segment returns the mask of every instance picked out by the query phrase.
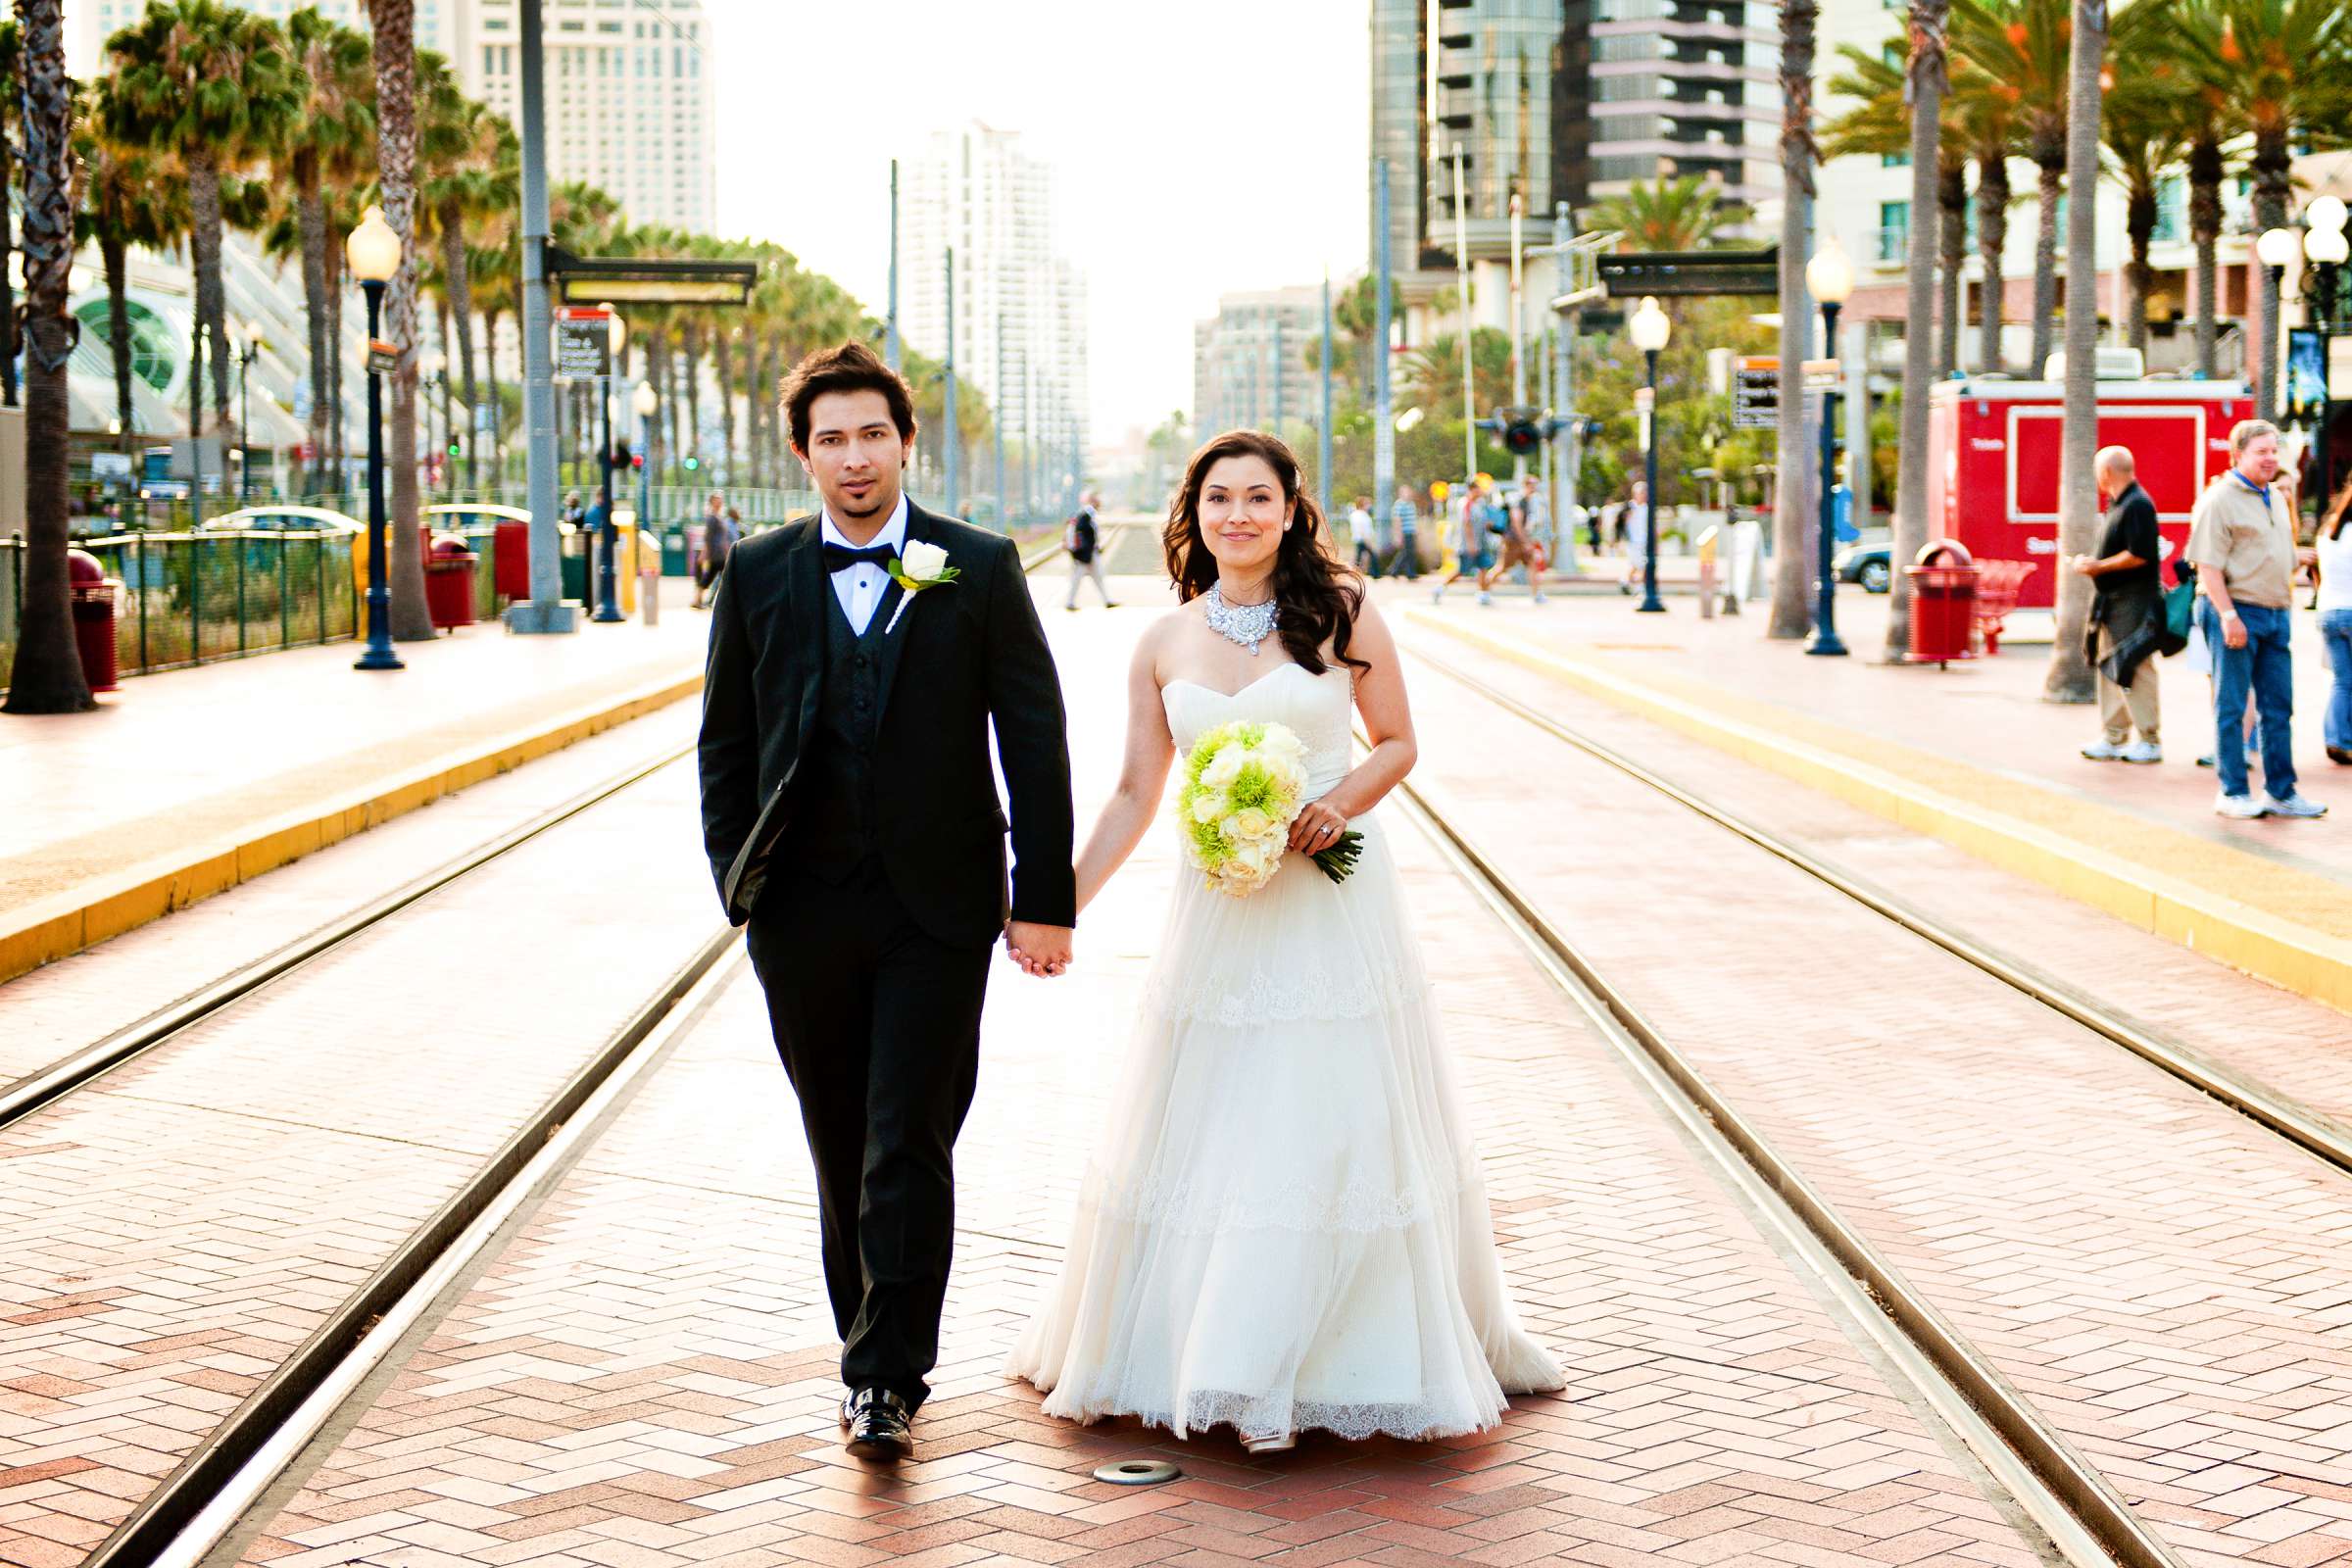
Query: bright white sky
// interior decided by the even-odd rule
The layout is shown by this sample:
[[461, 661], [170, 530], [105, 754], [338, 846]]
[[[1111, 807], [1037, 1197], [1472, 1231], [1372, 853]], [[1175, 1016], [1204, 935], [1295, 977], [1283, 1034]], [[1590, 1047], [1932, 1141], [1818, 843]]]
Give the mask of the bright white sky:
[[1313, 282], [1362, 268], [1367, 236], [1369, 22], [1367, 0], [904, 0], [878, 7], [800, 0], [704, 0], [716, 39], [719, 231], [773, 240], [846, 285], [878, 317], [888, 294], [888, 160], [915, 152], [929, 131], [974, 120], [1021, 132], [1024, 146], [1055, 168], [1063, 249], [1087, 275], [1090, 289], [1090, 370], [1097, 440], [1113, 440], [1191, 402], [1193, 321], [1213, 314], [1220, 292]]

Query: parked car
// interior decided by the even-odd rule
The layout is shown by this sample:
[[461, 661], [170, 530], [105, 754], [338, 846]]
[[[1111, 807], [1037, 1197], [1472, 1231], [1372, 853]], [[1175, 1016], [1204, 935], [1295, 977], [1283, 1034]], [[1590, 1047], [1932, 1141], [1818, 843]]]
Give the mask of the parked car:
[[303, 531], [357, 534], [364, 531], [363, 523], [345, 514], [324, 508], [288, 504], [262, 506], [242, 509], [206, 519], [201, 526], [203, 531]]
[[1845, 547], [1833, 556], [1833, 573], [1838, 581], [1857, 583], [1871, 594], [1885, 594], [1890, 591], [1890, 551], [1887, 543], [1882, 542], [1859, 542]]

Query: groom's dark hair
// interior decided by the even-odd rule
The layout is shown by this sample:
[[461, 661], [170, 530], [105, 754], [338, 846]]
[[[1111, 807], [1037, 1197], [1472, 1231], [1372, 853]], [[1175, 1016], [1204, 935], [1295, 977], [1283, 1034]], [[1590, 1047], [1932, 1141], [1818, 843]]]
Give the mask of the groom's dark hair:
[[907, 382], [863, 344], [853, 340], [832, 349], [814, 351], [803, 359], [785, 378], [782, 391], [792, 447], [805, 453], [809, 435], [809, 408], [820, 395], [870, 389], [883, 393], [902, 442], [912, 437], [917, 427]]

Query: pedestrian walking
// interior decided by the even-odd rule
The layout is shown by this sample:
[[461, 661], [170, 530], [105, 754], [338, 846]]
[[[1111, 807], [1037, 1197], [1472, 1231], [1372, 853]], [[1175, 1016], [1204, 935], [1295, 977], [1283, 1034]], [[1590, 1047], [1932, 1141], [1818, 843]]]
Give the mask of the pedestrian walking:
[[[2280, 481], [2280, 449], [2278, 428], [2265, 420], [2240, 420], [2230, 435], [2232, 467], [2208, 486], [2194, 509], [2185, 559], [2197, 569], [2201, 618], [2215, 664], [2215, 725], [2220, 785], [2215, 810], [2226, 817], [2319, 817], [2328, 809], [2297, 793], [2290, 742], [2292, 697], [2290, 581], [2297, 565], [2317, 561], [2315, 551], [2297, 548], [2291, 491]], [[2229, 738], [2238, 735], [2249, 699], [2257, 713], [2265, 791], [2259, 800], [2250, 793], [2245, 756]]]
[[1409, 485], [1399, 484], [1396, 493], [1394, 515], [1398, 545], [1388, 568], [1390, 575], [1400, 575], [1409, 580], [1417, 580], [1420, 573], [1417, 539], [1418, 510], [1415, 500], [1415, 493]]
[[1352, 560], [1357, 570], [1367, 576], [1376, 578], [1381, 575], [1382, 562], [1368, 496], [1356, 496], [1348, 515], [1348, 525], [1352, 542]]
[[1524, 567], [1535, 605], [1544, 604], [1544, 582], [1554, 539], [1547, 501], [1537, 474], [1524, 474], [1520, 495], [1512, 500], [1510, 511], [1510, 532], [1505, 538], [1500, 565], [1505, 573], [1515, 565]]
[[707, 500], [705, 516], [699, 529], [701, 546], [695, 568], [695, 591], [691, 604], [694, 609], [704, 608], [709, 596], [726, 565], [740, 530], [730, 525], [727, 508], [721, 493], [713, 492]]
[[2333, 681], [2324, 726], [2327, 757], [2335, 763], [2352, 766], [2352, 531], [2345, 525], [2352, 520], [2352, 481], [2348, 481], [2331, 499], [2315, 541], [2319, 579], [2318, 607], [2320, 627]]
[[1071, 563], [1065, 610], [1074, 612], [1078, 609], [1077, 598], [1081, 582], [1091, 578], [1105, 608], [1116, 608], [1109, 596], [1102, 555], [1099, 519], [1100, 494], [1090, 490], [1081, 497], [1081, 506], [1065, 524], [1064, 545]]
[[1480, 604], [1492, 604], [1485, 577], [1494, 565], [1494, 549], [1488, 527], [1487, 488], [1493, 482], [1483, 473], [1464, 484], [1453, 520], [1457, 545], [1454, 568], [1433, 587], [1432, 604], [1442, 603], [1446, 588], [1468, 577], [1478, 583]]
[[2157, 510], [2135, 478], [2134, 454], [2121, 445], [2103, 448], [2094, 457], [2094, 473], [2101, 492], [2111, 502], [2096, 553], [2073, 557], [2071, 569], [2090, 579], [2095, 594], [2086, 634], [2086, 657], [2095, 668], [2103, 732], [2101, 740], [2082, 750], [2085, 759], [2146, 764], [2161, 762], [2158, 651], [2165, 630]]
[[1618, 537], [1624, 542], [1626, 565], [1620, 580], [1620, 594], [1632, 595], [1650, 528], [1648, 487], [1644, 480], [1635, 480], [1632, 486], [1631, 496], [1620, 514], [1618, 522]]

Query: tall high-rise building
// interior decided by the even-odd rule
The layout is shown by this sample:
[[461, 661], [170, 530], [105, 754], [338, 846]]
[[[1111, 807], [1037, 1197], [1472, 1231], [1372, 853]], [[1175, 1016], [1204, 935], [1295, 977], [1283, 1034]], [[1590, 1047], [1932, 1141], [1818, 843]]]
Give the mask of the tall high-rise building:
[[984, 391], [1010, 442], [1038, 453], [1037, 483], [1007, 475], [1044, 503], [1055, 503], [1088, 440], [1087, 290], [1084, 275], [1057, 250], [1053, 170], [1024, 151], [1017, 133], [975, 122], [932, 134], [917, 153], [902, 160], [900, 218], [900, 292], [903, 334], [907, 345], [937, 360], [948, 353], [948, 252], [954, 250], [955, 360], [958, 382]]
[[[1454, 264], [1457, 169], [1468, 256], [1474, 265], [1507, 261], [1510, 205], [1516, 195], [1529, 225], [1546, 231], [1557, 200], [1578, 212], [1634, 184], [1695, 174], [1716, 184], [1723, 199], [1755, 208], [1778, 197], [1778, 36], [1771, 6], [1746, 0], [1372, 0], [1372, 149], [1391, 164], [1391, 245], [1399, 271], [1421, 270], [1420, 293]], [[1479, 319], [1499, 325], [1507, 309], [1480, 307]], [[1481, 265], [1480, 296], [1494, 292]]]
[[1263, 428], [1281, 434], [1304, 420], [1319, 419], [1320, 375], [1307, 368], [1306, 354], [1320, 343], [1322, 294], [1318, 285], [1220, 295], [1217, 316], [1195, 322], [1194, 425], [1203, 438], [1236, 427]]
[[[630, 221], [709, 234], [716, 221], [714, 77], [708, 64], [714, 42], [701, 0], [664, 0], [659, 8], [617, 0], [545, 0], [548, 164], [553, 179], [592, 182], [616, 198]], [[520, 88], [516, 0], [416, 0], [416, 46], [445, 55], [464, 89], [511, 120], [518, 114]], [[74, 9], [69, 67], [82, 76], [102, 69], [105, 38], [142, 14], [147, 0], [95, 0]], [[363, 30], [369, 26], [362, 0], [308, 0], [333, 19]], [[243, 0], [248, 9], [282, 19], [307, 0]]]
[[[617, 198], [630, 221], [707, 235], [716, 222], [714, 38], [701, 0], [663, 0], [661, 6], [630, 5], [627, 0], [545, 0], [548, 163], [554, 179], [588, 181]], [[457, 69], [467, 89], [510, 120], [520, 112], [520, 68], [515, 0], [464, 0], [476, 14]]]

